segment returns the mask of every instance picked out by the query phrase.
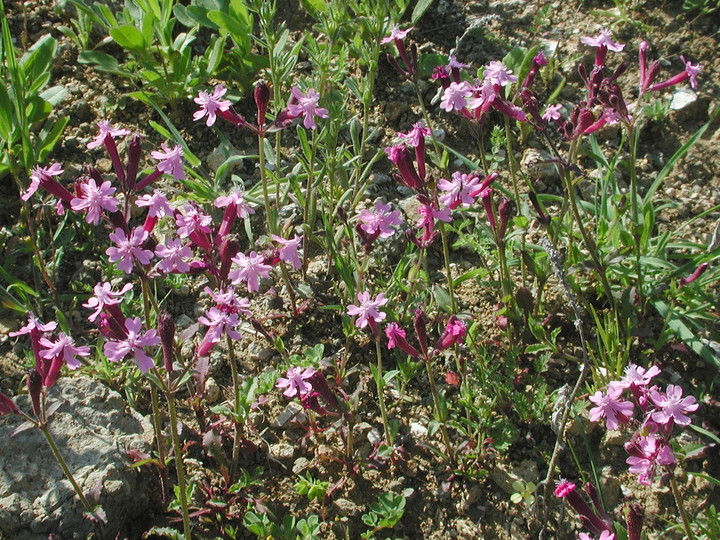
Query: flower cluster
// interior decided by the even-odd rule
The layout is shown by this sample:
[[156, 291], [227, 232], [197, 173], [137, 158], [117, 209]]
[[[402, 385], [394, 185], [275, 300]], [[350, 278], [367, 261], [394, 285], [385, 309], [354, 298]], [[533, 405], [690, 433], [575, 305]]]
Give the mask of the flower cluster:
[[[330, 388], [323, 374], [312, 367], [301, 367], [293, 366], [288, 369], [285, 377], [279, 377], [276, 383], [277, 388], [285, 389], [282, 394], [289, 398], [297, 397], [301, 402], [304, 408], [311, 410], [321, 415], [326, 415], [332, 412], [338, 413], [343, 410], [335, 394]], [[322, 404], [318, 398], [322, 398]]]
[[[637, 429], [625, 447], [629, 455], [626, 461], [631, 472], [638, 475], [638, 482], [644, 485], [651, 485], [655, 477], [658, 466], [671, 470], [676, 463], [676, 459], [670, 445], [670, 439], [675, 426], [685, 426], [691, 424], [691, 418], [687, 415], [697, 410], [699, 405], [693, 396], [683, 397], [682, 387], [670, 384], [663, 392], [657, 385], [651, 385], [652, 379], [661, 372], [656, 366], [647, 369], [631, 364], [626, 368], [624, 376], [620, 380], [609, 383], [605, 391], [598, 391], [588, 398], [596, 406], [590, 409], [590, 419], [596, 422], [604, 419], [608, 429], [617, 429], [632, 422], [637, 423]], [[641, 416], [638, 420], [634, 419], [634, 411], [639, 409]]]

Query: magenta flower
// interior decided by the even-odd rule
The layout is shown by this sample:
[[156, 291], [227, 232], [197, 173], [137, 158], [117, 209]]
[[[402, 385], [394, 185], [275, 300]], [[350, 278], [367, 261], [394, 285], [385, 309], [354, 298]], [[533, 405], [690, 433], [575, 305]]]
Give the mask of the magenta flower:
[[312, 385], [305, 381], [312, 377], [316, 372], [315, 368], [309, 367], [304, 369], [300, 367], [290, 367], [287, 371], [286, 378], [278, 378], [276, 385], [277, 388], [287, 388], [282, 394], [290, 398], [297, 396], [301, 398], [306, 395], [312, 390]]
[[135, 227], [128, 238], [127, 234], [120, 228], [116, 228], [114, 232], [109, 235], [110, 240], [117, 245], [114, 247], [110, 247], [105, 251], [109, 258], [110, 262], [118, 262], [118, 268], [126, 273], [131, 273], [133, 268], [134, 261], [137, 260], [141, 265], [145, 265], [149, 264], [153, 256], [153, 252], [141, 247], [147, 238], [148, 234], [142, 227]]
[[432, 132], [429, 128], [425, 126], [423, 122], [419, 121], [414, 124], [411, 130], [407, 133], [398, 133], [398, 137], [405, 140], [406, 144], [414, 148], [421, 146], [425, 138], [431, 136]]
[[77, 356], [83, 356], [85, 357], [90, 355], [90, 350], [89, 346], [84, 346], [76, 347], [74, 340], [63, 332], [60, 332], [57, 341], [52, 341], [46, 338], [41, 338], [38, 343], [46, 349], [40, 352], [40, 356], [45, 359], [50, 360], [56, 357], [61, 357], [66, 363], [69, 369], [74, 370], [81, 367], [82, 363], [77, 358]]
[[293, 117], [304, 116], [303, 126], [307, 129], [316, 129], [315, 117], [328, 118], [329, 114], [327, 108], [318, 107], [320, 96], [314, 89], [308, 89], [304, 95], [297, 87], [292, 87], [291, 92], [294, 99], [288, 105], [287, 110]]
[[387, 347], [390, 350], [398, 348], [414, 358], [418, 358], [421, 354], [414, 347], [407, 342], [406, 337], [406, 332], [395, 322], [390, 322], [385, 328], [385, 334], [388, 340]]
[[31, 170], [31, 182], [26, 192], [20, 196], [22, 200], [27, 201], [38, 189], [42, 185], [47, 188], [47, 184], [52, 181], [52, 176], [58, 176], [64, 172], [60, 163], [54, 163], [48, 167], [43, 167], [37, 166]]
[[461, 344], [467, 333], [467, 323], [459, 319], [453, 314], [449, 319], [446, 326], [435, 347], [438, 350], [443, 350], [456, 344]]
[[565, 498], [576, 490], [576, 485], [570, 481], [563, 479], [558, 482], [554, 491], [554, 495], [559, 498]]
[[625, 374], [620, 381], [614, 381], [610, 383], [609, 387], [616, 391], [621, 391], [627, 389], [635, 392], [648, 387], [652, 379], [660, 373], [660, 369], [656, 366], [652, 366], [647, 370], [634, 364], [630, 364], [625, 369]]
[[246, 282], [248, 292], [254, 292], [259, 290], [259, 278], [268, 278], [273, 266], [265, 264], [263, 257], [252, 250], [248, 256], [241, 252], [231, 259], [238, 266], [229, 272], [229, 277], [234, 286], [242, 282]]
[[298, 249], [302, 243], [303, 236], [295, 234], [292, 239], [285, 239], [276, 235], [271, 235], [271, 238], [282, 246], [279, 252], [279, 259], [289, 264], [294, 268], [297, 269], [301, 268], [302, 264], [298, 253]]
[[666, 88], [683, 82], [689, 79], [692, 88], [697, 88], [697, 76], [702, 72], [702, 67], [698, 64], [692, 64], [683, 57], [685, 56], [680, 56], [681, 59], [685, 65], [685, 70], [662, 82], [650, 86], [649, 91], [654, 91]]
[[178, 212], [175, 217], [178, 234], [180, 238], [185, 238], [190, 236], [196, 232], [207, 233], [211, 232], [210, 226], [212, 222], [212, 218], [194, 205], [192, 204], [185, 204], [182, 209], [182, 213]]
[[95, 138], [86, 145], [89, 150], [103, 145], [107, 135], [109, 135], [113, 138], [129, 135], [130, 131], [126, 129], [118, 128], [114, 128], [108, 120], [102, 120], [97, 123], [99, 131]]
[[151, 347], [159, 345], [161, 341], [156, 329], [151, 329], [141, 334], [142, 324], [141, 318], [137, 317], [133, 319], [128, 318], [125, 322], [125, 326], [127, 331], [127, 337], [123, 340], [106, 342], [104, 346], [104, 352], [109, 361], [117, 362], [125, 358], [129, 353], [133, 356], [141, 371], [144, 374], [154, 367], [154, 360], [143, 350], [147, 347]]
[[238, 317], [237, 313], [232, 313], [222, 310], [217, 307], [211, 307], [204, 315], [198, 318], [198, 322], [209, 327], [204, 340], [214, 343], [219, 342], [224, 334], [235, 340], [242, 340], [242, 334], [235, 329], [241, 322]]
[[460, 83], [452, 82], [449, 84], [448, 88], [444, 90], [440, 106], [444, 110], [449, 112], [454, 111], [460, 111], [466, 107], [468, 98], [473, 97], [473, 88], [465, 81], [461, 81]]
[[95, 296], [89, 298], [83, 307], [96, 310], [87, 318], [91, 323], [97, 318], [105, 307], [120, 304], [126, 293], [134, 287], [129, 283], [125, 284], [121, 290], [116, 292], [112, 291], [112, 285], [108, 282], [96, 284], [93, 289]]
[[645, 437], [639, 437], [636, 442], [626, 443], [626, 449], [631, 455], [626, 459], [626, 463], [630, 466], [628, 470], [632, 473], [638, 475], [638, 482], [643, 485], [650, 486], [654, 478], [657, 465], [670, 466], [675, 464], [676, 460], [672, 451], [658, 435], [652, 433]]
[[476, 192], [479, 185], [479, 178], [475, 175], [469, 175], [458, 172], [454, 172], [451, 180], [441, 178], [437, 183], [437, 188], [444, 192], [439, 198], [440, 202], [449, 209], [454, 209], [461, 205], [467, 207], [473, 205], [476, 197], [472, 194]]
[[382, 238], [389, 238], [395, 233], [395, 229], [391, 227], [400, 226], [403, 222], [400, 216], [400, 210], [391, 210], [391, 206], [378, 200], [374, 210], [363, 209], [359, 214], [359, 220], [362, 222], [361, 229], [371, 236], [377, 234]]
[[692, 419], [686, 415], [698, 409], [699, 405], [696, 401], [695, 397], [689, 396], [682, 398], [682, 388], [677, 385], [668, 385], [666, 392], [664, 394], [655, 390], [651, 390], [649, 394], [651, 401], [662, 410], [651, 413], [652, 420], [660, 424], [664, 425], [674, 421], [677, 425], [689, 425]]
[[491, 61], [485, 68], [483, 75], [484, 80], [488, 81], [492, 84], [502, 86], [506, 86], [518, 81], [517, 77], [500, 61]]
[[186, 177], [183, 164], [183, 151], [181, 146], [177, 145], [171, 149], [164, 143], [161, 145], [162, 151], [152, 151], [151, 156], [159, 161], [157, 166], [157, 170], [170, 175], [179, 180], [184, 180]]
[[451, 212], [449, 208], [438, 209], [432, 204], [423, 204], [418, 207], [418, 212], [421, 217], [416, 224], [418, 227], [425, 228], [432, 232], [434, 229], [434, 222], [437, 220], [448, 223], [452, 221]]
[[215, 291], [206, 286], [204, 290], [218, 306], [217, 307], [228, 313], [240, 313], [247, 316], [251, 315], [250, 304], [249, 300], [243, 297], [239, 297], [233, 287], [228, 287], [227, 289]]
[[541, 115], [542, 119], [548, 122], [560, 120], [562, 118], [560, 110], [563, 110], [563, 106], [560, 104], [554, 104], [546, 106], [545, 112]]
[[214, 206], [218, 208], [228, 207], [232, 205], [235, 205], [237, 219], [243, 219], [256, 212], [244, 199], [244, 193], [240, 190], [234, 188], [229, 195], [217, 197], [214, 202]]
[[83, 195], [73, 198], [70, 202], [71, 208], [76, 211], [87, 209], [87, 214], [86, 219], [87, 223], [98, 224], [100, 220], [100, 214], [102, 210], [106, 210], [112, 213], [117, 211], [119, 202], [113, 195], [117, 190], [112, 186], [110, 181], [104, 181], [99, 187], [93, 178], [87, 178], [85, 182], [81, 182], [78, 186]]
[[607, 428], [611, 430], [617, 430], [620, 424], [625, 424], [631, 419], [633, 412], [634, 405], [632, 402], [621, 400], [621, 391], [609, 387], [606, 393], [598, 391], [588, 399], [598, 406], [590, 409], [589, 414], [591, 421], [596, 422], [605, 417]]
[[[616, 534], [608, 530], [603, 530], [597, 540], [616, 540], [617, 537]], [[578, 540], [596, 540], [594, 536], [587, 533], [581, 532], [578, 535]]]
[[31, 310], [28, 314], [28, 321], [26, 325], [15, 331], [8, 334], [11, 337], [16, 337], [21, 335], [30, 334], [35, 331], [39, 333], [52, 332], [57, 326], [57, 322], [52, 321], [44, 324], [40, 322], [40, 320], [35, 317], [33, 312]]
[[610, 31], [606, 29], [602, 29], [596, 38], [586, 37], [581, 37], [581, 42], [586, 45], [593, 47], [605, 47], [609, 50], [615, 52], [621, 52], [624, 48], [625, 44], [620, 44], [612, 41]]
[[212, 94], [204, 91], [200, 91], [198, 97], [194, 98], [194, 102], [202, 107], [192, 115], [195, 121], [199, 120], [207, 115], [206, 125], [209, 127], [215, 123], [217, 111], [227, 111], [231, 105], [231, 101], [220, 99], [226, 94], [227, 90], [221, 84], [217, 84]]
[[389, 43], [397, 40], [401, 40], [405, 38], [414, 27], [410, 27], [402, 31], [399, 26], [395, 25], [389, 36], [387, 36], [381, 40], [381, 44]]
[[389, 301], [383, 293], [379, 293], [373, 300], [368, 291], [357, 293], [357, 300], [359, 305], [348, 304], [347, 314], [351, 316], [358, 316], [354, 324], [360, 329], [365, 328], [369, 323], [373, 329], [378, 322], [383, 321], [386, 317], [386, 313], [378, 309]]
[[148, 216], [155, 218], [161, 218], [167, 215], [172, 215], [173, 211], [165, 194], [161, 190], [156, 190], [151, 194], [146, 194], [140, 197], [135, 201], [135, 205], [139, 207], [148, 207]]
[[155, 250], [155, 255], [162, 259], [158, 264], [158, 268], [162, 271], [166, 273], [178, 272], [183, 274], [189, 272], [191, 266], [185, 261], [193, 256], [192, 249], [188, 246], [184, 245], [180, 239], [168, 239], [165, 244], [159, 244]]

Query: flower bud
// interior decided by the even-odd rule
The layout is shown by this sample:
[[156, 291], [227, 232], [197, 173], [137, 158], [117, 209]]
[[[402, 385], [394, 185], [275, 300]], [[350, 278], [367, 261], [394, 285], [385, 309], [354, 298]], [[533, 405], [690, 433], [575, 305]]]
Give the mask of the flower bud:
[[17, 406], [11, 398], [4, 394], [0, 392], [0, 416], [11, 414], [15, 414], [19, 412], [19, 410]]
[[166, 311], [161, 311], [158, 321], [158, 334], [161, 340], [161, 344], [163, 355], [163, 363], [166, 371], [170, 374], [173, 370], [173, 359], [175, 328], [175, 323], [174, 319], [170, 313]]
[[254, 92], [254, 98], [257, 108], [257, 124], [260, 129], [265, 123], [267, 109], [270, 98], [270, 89], [266, 82], [261, 80], [255, 87]]
[[35, 415], [38, 419], [42, 419], [41, 397], [42, 393], [42, 378], [39, 372], [33, 368], [28, 372], [27, 384], [28, 392], [31, 398], [32, 405]]

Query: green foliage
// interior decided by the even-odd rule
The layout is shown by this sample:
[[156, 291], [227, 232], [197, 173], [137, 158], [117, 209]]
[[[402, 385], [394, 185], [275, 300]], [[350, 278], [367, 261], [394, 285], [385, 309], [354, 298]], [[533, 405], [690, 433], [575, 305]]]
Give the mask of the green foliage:
[[406, 496], [402, 495], [394, 495], [390, 493], [383, 493], [378, 497], [378, 501], [370, 506], [370, 511], [362, 516], [363, 523], [372, 529], [362, 534], [362, 538], [372, 538], [379, 531], [383, 529], [390, 529], [394, 527], [404, 514], [406, 502]]
[[301, 475], [294, 487], [298, 494], [307, 496], [308, 500], [312, 501], [314, 500], [323, 501], [325, 498], [329, 484], [329, 482], [314, 479], [308, 471], [305, 475]]
[[21, 177], [27, 177], [33, 167], [44, 161], [59, 141], [69, 120], [67, 117], [51, 118], [52, 109], [66, 98], [67, 93], [62, 85], [49, 87], [52, 64], [57, 52], [58, 42], [49, 34], [42, 35], [22, 56], [13, 44], [3, 2], [0, 2], [2, 33], [2, 45], [0, 49], [0, 178], [11, 172], [19, 184]]

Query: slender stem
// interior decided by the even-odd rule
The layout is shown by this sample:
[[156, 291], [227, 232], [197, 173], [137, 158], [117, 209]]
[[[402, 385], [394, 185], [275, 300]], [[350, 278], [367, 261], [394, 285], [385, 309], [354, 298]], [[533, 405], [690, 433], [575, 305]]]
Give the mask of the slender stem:
[[449, 435], [447, 431], [445, 414], [441, 408], [439, 397], [435, 383], [435, 375], [431, 363], [431, 359], [425, 356], [424, 361], [428, 378], [430, 384], [431, 392], [438, 422], [440, 423], [440, 429], [448, 456], [451, 463], [455, 463], [455, 458], [454, 451], [451, 445]]
[[234, 404], [233, 410], [235, 417], [233, 418], [234, 428], [234, 436], [232, 452], [232, 458], [230, 476], [233, 480], [235, 477], [235, 471], [239, 457], [240, 445], [240, 432], [241, 426], [238, 420], [240, 413], [240, 381], [237, 366], [237, 362], [232, 341], [229, 335], [226, 334], [226, 343], [231, 371], [231, 375], [233, 384]]
[[637, 279], [637, 291], [641, 315], [644, 310], [643, 277], [641, 264], [640, 260], [641, 256], [641, 245], [642, 229], [638, 204], [638, 188], [636, 162], [637, 150], [639, 139], [639, 130], [633, 128], [633, 126], [628, 126], [629, 133], [630, 155], [629, 161], [630, 169], [630, 190], [633, 236], [635, 246], [635, 260]]
[[184, 536], [185, 540], [191, 540], [191, 529], [185, 480], [185, 474], [184, 465], [182, 457], [182, 450], [177, 430], [177, 418], [174, 395], [169, 391], [166, 396], [167, 397], [169, 413], [170, 417], [172, 440], [178, 480], [178, 487], [183, 520]]
[[272, 234], [277, 234], [276, 225], [274, 217], [274, 212], [270, 204], [270, 197], [269, 193], [265, 161], [265, 151], [264, 144], [265, 140], [264, 136], [260, 135], [258, 136], [259, 156], [259, 163], [261, 180], [266, 217], [267, 231]]
[[439, 222], [439, 227], [443, 249], [443, 258], [446, 275], [447, 277], [448, 293], [450, 297], [452, 313], [457, 313], [458, 310], [456, 298], [454, 292], [453, 280], [451, 271], [449, 255], [450, 251], [447, 238], [447, 234], [443, 222]]
[[687, 535], [688, 540], [694, 540], [695, 538], [686, 512], [684, 506], [682, 502], [682, 497], [678, 488], [676, 480], [674, 476], [671, 476], [670, 483], [672, 492], [678, 509], [680, 513], [684, 528]]
[[87, 511], [91, 515], [95, 515], [94, 509], [93, 507], [86, 498], [63, 457], [52, 436], [47, 425], [42, 423], [37, 425], [38, 427], [45, 437], [58, 463], [62, 469], [64, 474], [72, 485], [76, 494]]
[[391, 446], [394, 442], [394, 438], [389, 426], [388, 418], [384, 396], [384, 384], [382, 359], [381, 340], [379, 331], [375, 331], [375, 338], [377, 360], [375, 379], [378, 395], [381, 414], [384, 428], [385, 438]]

